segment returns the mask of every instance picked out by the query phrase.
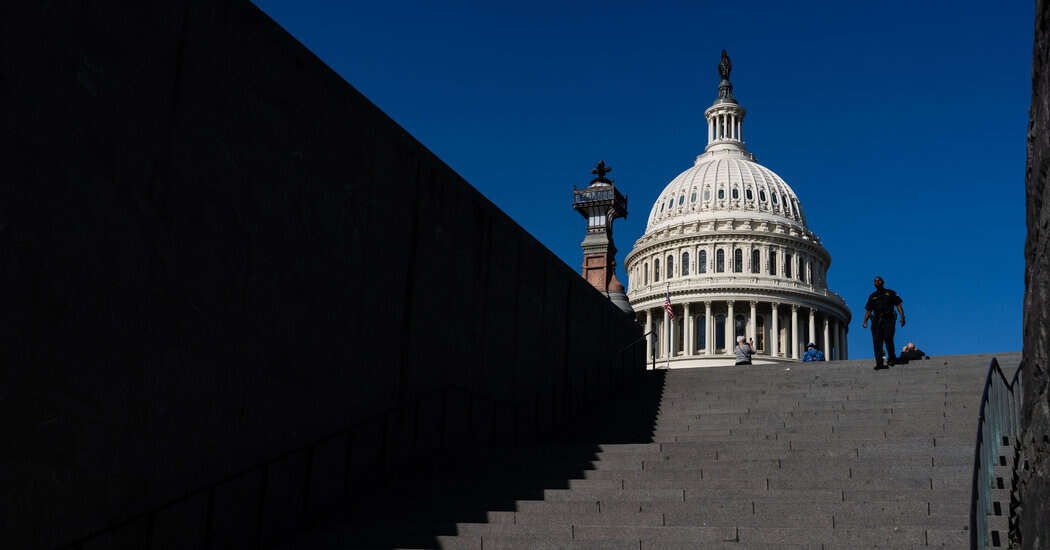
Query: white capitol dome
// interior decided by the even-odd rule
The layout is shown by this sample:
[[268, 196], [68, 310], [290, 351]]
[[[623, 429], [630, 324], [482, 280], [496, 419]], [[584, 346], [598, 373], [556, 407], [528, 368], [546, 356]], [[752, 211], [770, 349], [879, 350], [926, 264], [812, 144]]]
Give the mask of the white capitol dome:
[[[662, 190], [650, 213], [645, 233], [624, 260], [630, 283], [628, 299], [649, 332], [659, 360], [669, 360], [672, 367], [731, 364], [736, 334], [754, 339], [758, 352], [754, 362], [799, 360], [808, 342], [815, 342], [828, 358], [847, 358], [846, 333], [851, 314], [843, 299], [827, 288], [827, 272], [832, 258], [808, 226], [800, 201], [789, 185], [773, 171], [757, 163], [742, 140], [742, 123], [746, 112], [733, 97], [728, 56], [723, 55], [718, 99], [704, 112], [708, 122], [708, 145], [692, 166], [677, 176]], [[669, 320], [663, 305], [669, 295], [675, 315]]]

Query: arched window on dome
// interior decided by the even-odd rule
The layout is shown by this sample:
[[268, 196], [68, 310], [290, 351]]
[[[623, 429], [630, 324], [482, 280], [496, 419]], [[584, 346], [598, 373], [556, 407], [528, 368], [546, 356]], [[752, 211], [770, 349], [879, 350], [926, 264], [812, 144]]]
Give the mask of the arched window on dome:
[[691, 203], [695, 203], [697, 199], [697, 193], [694, 189], [691, 194], [691, 198], [690, 201]]
[[685, 199], [685, 195], [683, 194], [679, 196], [678, 205], [681, 206], [684, 204]]
[[777, 253], [774, 249], [769, 251], [768, 267], [769, 275], [775, 276], [777, 273], [776, 265], [777, 267]]
[[668, 208], [672, 208], [673, 207], [674, 199], [675, 198], [671, 197], [668, 202], [667, 205]]
[[709, 187], [704, 189], [703, 200], [705, 201], [709, 201], [710, 199], [710, 191]]
[[707, 252], [704, 250], [700, 250], [698, 257], [698, 263], [697, 265], [698, 273], [703, 274], [707, 272]]
[[661, 204], [660, 209], [661, 214], [664, 210], [665, 206], [662, 202]]
[[791, 253], [786, 253], [785, 256], [784, 273], [784, 277], [788, 278], [792, 278], [792, 263], [793, 257]]
[[722, 350], [726, 349], [725, 326], [725, 314], [720, 314], [715, 316], [715, 348]]
[[725, 190], [723, 189], [718, 189], [717, 196], [719, 200], [723, 200], [725, 197]]
[[754, 197], [752, 189], [748, 188], [745, 192], [745, 196], [748, 201], [752, 201]]
[[674, 274], [673, 267], [674, 265], [673, 256], [668, 256], [666, 264], [666, 276], [668, 279], [672, 278]]
[[682, 256], [681, 271], [681, 276], [689, 276], [689, 252], [684, 252]]
[[751, 255], [751, 273], [756, 274], [760, 273], [760, 257], [761, 255], [759, 249], [753, 249]]
[[725, 250], [719, 249], [716, 253], [716, 273], [723, 273], [725, 270]]
[[759, 198], [762, 203], [766, 202], [766, 195], [764, 190], [760, 190], [759, 193]]
[[644, 263], [646, 264], [643, 264], [644, 278], [644, 284], [647, 285], [649, 284], [649, 268], [648, 263]]
[[733, 267], [733, 271], [737, 273], [743, 272], [743, 254], [741, 249], [737, 248], [734, 252]]
[[803, 282], [807, 281], [806, 280], [806, 273], [808, 266], [808, 261], [804, 260], [805, 259], [800, 259], [800, 264], [798, 272], [798, 279]]
[[732, 197], [734, 200], [739, 199], [739, 189], [734, 187], [732, 190]]
[[779, 203], [779, 198], [777, 193], [773, 193], [772, 196], [772, 202], [774, 205], [778, 205]]
[[654, 278], [654, 282], [658, 282], [660, 279], [660, 264], [659, 259], [654, 259], [653, 268], [654, 268], [653, 273]]

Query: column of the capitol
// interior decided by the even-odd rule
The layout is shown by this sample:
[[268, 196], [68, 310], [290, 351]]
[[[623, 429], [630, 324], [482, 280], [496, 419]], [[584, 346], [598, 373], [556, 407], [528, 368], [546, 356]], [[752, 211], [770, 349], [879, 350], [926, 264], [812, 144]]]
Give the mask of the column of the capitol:
[[832, 323], [832, 345], [836, 355], [832, 359], [837, 360], [841, 359], [842, 351], [840, 345], [840, 326], [837, 318], [833, 318]]
[[[749, 338], [758, 339], [756, 331], [757, 329], [756, 319], [757, 315], [757, 301], [750, 301], [750, 315], [748, 331], [749, 331]], [[756, 344], [757, 347], [757, 341]]]
[[690, 311], [690, 303], [685, 301], [683, 308], [684, 308], [683, 325], [684, 336], [683, 340], [685, 345], [685, 354], [687, 357], [693, 355], [693, 340], [692, 317]]
[[734, 302], [730, 299], [727, 303], [727, 308], [728, 312], [725, 324], [725, 333], [726, 339], [725, 343], [726, 347], [726, 353], [730, 354], [734, 354], [735, 344], [736, 344], [734, 310]]
[[791, 354], [793, 359], [799, 359], [799, 346], [798, 323], [798, 310], [799, 306], [793, 303], [791, 306], [792, 315], [791, 338], [792, 339]]
[[769, 342], [770, 356], [777, 357], [779, 350], [779, 338], [778, 313], [779, 303], [773, 302], [771, 310], [772, 314], [771, 319], [771, 332]]
[[816, 325], [815, 320], [816, 313], [814, 308], [810, 307], [809, 310], [809, 314], [808, 333], [809, 341], [804, 343], [804, 345], [808, 345], [811, 341], [813, 343], [817, 343], [818, 339], [816, 335]]
[[713, 323], [711, 307], [711, 301], [707, 300], [704, 302], [705, 306], [705, 355], [709, 356], [713, 354], [713, 350], [714, 348], [712, 342], [713, 339], [712, 334], [712, 325]]
[[823, 320], [823, 333], [824, 344], [825, 360], [831, 360], [831, 353], [830, 330], [830, 322], [826, 313]]

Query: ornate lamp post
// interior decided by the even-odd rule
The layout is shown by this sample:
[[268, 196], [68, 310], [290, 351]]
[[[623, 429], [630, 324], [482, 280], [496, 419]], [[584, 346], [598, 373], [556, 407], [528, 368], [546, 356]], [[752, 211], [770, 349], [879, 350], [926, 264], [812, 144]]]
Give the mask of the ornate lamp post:
[[616, 279], [615, 272], [616, 264], [615, 255], [617, 251], [614, 244], [612, 235], [613, 221], [618, 218], [627, 218], [627, 197], [615, 188], [614, 181], [605, 176], [612, 170], [601, 160], [591, 172], [596, 175], [587, 188], [579, 189], [574, 186], [573, 199], [573, 208], [587, 220], [587, 227], [585, 237], [581, 244], [584, 255], [581, 274], [590, 284], [610, 298], [618, 307], [634, 314], [624, 295], [624, 286]]

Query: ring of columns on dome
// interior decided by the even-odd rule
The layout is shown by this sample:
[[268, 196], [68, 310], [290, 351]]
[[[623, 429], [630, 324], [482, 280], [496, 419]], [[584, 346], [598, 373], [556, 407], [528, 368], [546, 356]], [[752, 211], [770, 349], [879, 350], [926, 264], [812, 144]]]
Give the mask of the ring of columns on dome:
[[670, 319], [664, 307], [658, 305], [642, 308], [637, 314], [637, 321], [644, 326], [647, 335], [649, 354], [659, 360], [701, 359], [708, 357], [733, 356], [737, 335], [754, 340], [757, 358], [780, 360], [800, 360], [808, 343], [813, 342], [824, 352], [827, 360], [848, 359], [848, 318], [838, 311], [825, 310], [811, 304], [743, 298], [724, 298], [673, 303], [674, 318]]

